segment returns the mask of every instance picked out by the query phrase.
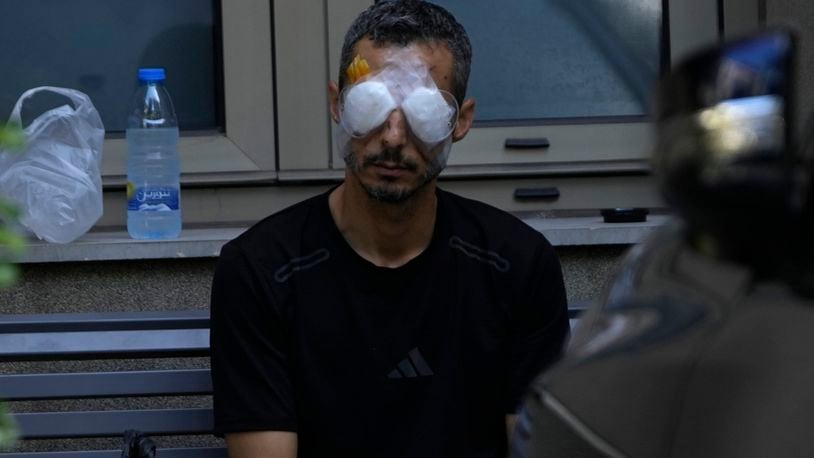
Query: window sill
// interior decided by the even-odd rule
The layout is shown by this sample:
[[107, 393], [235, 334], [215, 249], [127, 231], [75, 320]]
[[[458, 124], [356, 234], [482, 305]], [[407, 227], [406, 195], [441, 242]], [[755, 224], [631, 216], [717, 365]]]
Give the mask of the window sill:
[[[180, 238], [168, 240], [132, 240], [125, 231], [92, 232], [69, 244], [52, 244], [41, 241], [30, 241], [22, 258], [17, 261], [25, 263], [67, 262], [116, 260], [201, 258], [216, 257], [224, 244], [246, 230], [247, 226], [195, 229], [185, 229]], [[522, 219], [532, 227], [542, 232], [554, 246], [615, 245], [635, 244], [645, 239], [649, 234], [669, 220], [667, 215], [650, 215], [647, 222], [605, 224], [600, 217], [547, 218], [536, 215], [523, 215]]]
[[84, 235], [75, 241], [67, 244], [54, 244], [37, 240], [30, 241], [25, 252], [17, 261], [24, 263], [91, 261], [153, 259], [180, 258], [201, 258], [218, 256], [223, 245], [247, 229], [246, 227], [224, 228], [193, 229], [184, 229], [180, 238], [165, 240], [133, 240], [126, 231], [92, 232]]
[[601, 216], [579, 217], [563, 217], [547, 218], [540, 216], [524, 216], [520, 218], [535, 229], [543, 233], [553, 246], [617, 245], [627, 245], [639, 243], [647, 238], [651, 233], [671, 220], [672, 216], [664, 215], [649, 215], [646, 222], [622, 223], [605, 223]]

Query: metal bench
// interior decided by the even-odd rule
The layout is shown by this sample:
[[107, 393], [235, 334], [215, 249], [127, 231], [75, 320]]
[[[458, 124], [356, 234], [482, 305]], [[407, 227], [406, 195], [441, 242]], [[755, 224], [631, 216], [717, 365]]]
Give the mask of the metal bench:
[[[0, 315], [0, 363], [16, 363], [34, 361], [98, 360], [114, 360], [154, 358], [181, 358], [207, 356], [209, 352], [209, 314], [205, 311], [77, 314]], [[61, 400], [166, 396], [209, 396], [212, 390], [209, 369], [199, 369], [151, 370], [73, 373], [26, 373], [0, 376], [0, 399], [11, 401]], [[212, 412], [210, 408], [197, 408], [93, 410], [80, 408], [71, 410], [12, 414], [20, 429], [22, 440], [122, 437], [126, 430], [137, 430], [152, 436], [209, 435], [212, 430]], [[121, 457], [121, 450], [79, 450], [54, 452], [22, 452], [0, 453], [0, 457], [41, 457], [46, 458]], [[198, 457], [204, 458], [227, 457], [224, 446], [160, 448], [157, 456], [175, 458]]]
[[[8, 362], [124, 359], [208, 356], [209, 350], [209, 311], [182, 312], [98, 313], [23, 315], [0, 315], [0, 363]], [[15, 401], [205, 395], [210, 395], [212, 390], [209, 369], [185, 369], [181, 370], [164, 370], [0, 375], [0, 399]], [[22, 413], [13, 414], [24, 440], [122, 437], [125, 430], [135, 429], [151, 436], [176, 436], [210, 434], [212, 429], [212, 411], [208, 408], [177, 408], [171, 409], [109, 410], [104, 411], [86, 410]], [[120, 458], [121, 450], [85, 451], [0, 453], [0, 458], [108, 458]], [[227, 454], [224, 447], [160, 448], [157, 455], [162, 458], [225, 458]], [[584, 306], [569, 309], [569, 317], [573, 327]]]

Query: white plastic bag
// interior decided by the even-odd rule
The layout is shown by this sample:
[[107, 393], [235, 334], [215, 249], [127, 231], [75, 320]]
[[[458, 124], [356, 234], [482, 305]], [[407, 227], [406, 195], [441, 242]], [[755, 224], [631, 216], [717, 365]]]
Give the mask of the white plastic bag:
[[21, 223], [41, 239], [57, 243], [68, 243], [86, 233], [102, 215], [103, 207], [100, 169], [104, 136], [104, 129], [100, 116], [87, 95], [76, 90], [54, 87], [38, 87], [27, 91], [19, 98], [9, 118], [9, 123], [21, 124], [21, 108], [26, 99], [41, 91], [57, 93], [70, 99], [74, 106], [64, 105], [43, 113], [24, 129], [26, 140], [25, 148], [19, 152], [8, 152], [0, 150], [0, 194], [18, 203], [22, 209]]

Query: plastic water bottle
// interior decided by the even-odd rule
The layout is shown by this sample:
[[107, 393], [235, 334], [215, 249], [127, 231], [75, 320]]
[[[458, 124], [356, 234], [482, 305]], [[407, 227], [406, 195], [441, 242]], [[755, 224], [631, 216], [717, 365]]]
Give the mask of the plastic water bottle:
[[127, 230], [133, 239], [160, 239], [177, 237], [181, 230], [180, 187], [180, 163], [177, 147], [179, 133], [177, 121], [171, 99], [165, 87], [165, 71], [161, 68], [143, 68], [138, 71], [139, 87], [133, 98], [132, 109], [128, 118], [126, 136], [128, 147], [127, 172]]

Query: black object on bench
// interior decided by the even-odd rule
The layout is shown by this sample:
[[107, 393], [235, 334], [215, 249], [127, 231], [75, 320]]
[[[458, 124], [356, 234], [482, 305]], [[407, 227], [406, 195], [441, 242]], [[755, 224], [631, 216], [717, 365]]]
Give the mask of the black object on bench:
[[[204, 311], [77, 314], [0, 315], [0, 362], [87, 360], [92, 359], [177, 358], [209, 355], [209, 311]], [[125, 397], [209, 395], [212, 391], [209, 369], [187, 369], [78, 373], [46, 373], [11, 375], [0, 375], [0, 399], [14, 401]], [[44, 439], [122, 437], [126, 430], [138, 430], [151, 436], [171, 435], [176, 436], [210, 434], [212, 429], [212, 411], [208, 408], [177, 408], [167, 409], [17, 413], [13, 415], [20, 429], [22, 440]], [[121, 457], [121, 450], [93, 451], [75, 451], [24, 453], [0, 453], [0, 457], [10, 458], [39, 457], [46, 458]], [[175, 458], [225, 458], [227, 454], [224, 447], [160, 448], [157, 456]]]

